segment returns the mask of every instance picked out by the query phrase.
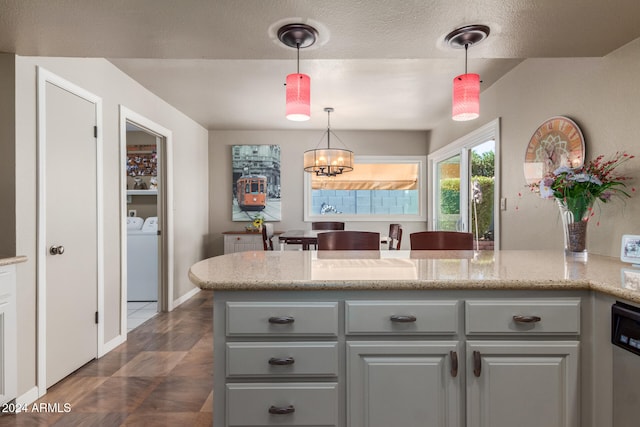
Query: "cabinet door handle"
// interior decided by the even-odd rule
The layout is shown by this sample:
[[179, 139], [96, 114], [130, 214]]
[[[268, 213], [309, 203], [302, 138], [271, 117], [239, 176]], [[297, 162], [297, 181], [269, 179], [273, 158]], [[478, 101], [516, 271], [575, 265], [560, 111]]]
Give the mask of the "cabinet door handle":
[[541, 321], [541, 317], [537, 316], [533, 316], [513, 315], [513, 320], [518, 323], [536, 323]]
[[455, 378], [456, 376], [457, 378], [458, 370], [458, 356], [456, 351], [450, 351], [451, 365], [451, 376]]
[[290, 405], [286, 407], [278, 407], [271, 405], [268, 411], [271, 414], [278, 415], [282, 415], [291, 414], [295, 412], [295, 409], [293, 405]]
[[481, 355], [479, 351], [473, 351], [473, 360], [474, 368], [473, 372], [476, 377], [480, 377], [481, 373]]
[[403, 323], [407, 323], [416, 322], [416, 317], [412, 315], [393, 315], [391, 316], [390, 317], [390, 321], [394, 322]]
[[272, 324], [290, 324], [294, 322], [295, 321], [294, 317], [290, 316], [275, 316], [273, 317], [269, 317], [268, 322]]
[[279, 366], [286, 365], [291, 365], [295, 363], [294, 357], [278, 358], [273, 357], [269, 359], [268, 363], [271, 365], [275, 365]]

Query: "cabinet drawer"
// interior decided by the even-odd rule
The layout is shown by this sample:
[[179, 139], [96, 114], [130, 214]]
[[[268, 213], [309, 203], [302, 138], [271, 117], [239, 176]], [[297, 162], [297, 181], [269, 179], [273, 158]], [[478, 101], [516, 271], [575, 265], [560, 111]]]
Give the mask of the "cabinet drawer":
[[466, 314], [465, 327], [467, 335], [492, 334], [511, 334], [515, 335], [522, 334], [528, 335], [543, 334], [580, 334], [580, 299], [524, 300], [467, 300], [465, 306]]
[[228, 336], [265, 335], [278, 336], [296, 336], [300, 335], [321, 336], [337, 336], [338, 330], [338, 302], [311, 302], [305, 303], [273, 302], [228, 302], [226, 308], [226, 331]]
[[455, 300], [448, 300], [444, 301], [349, 301], [345, 302], [346, 334], [456, 334], [458, 327], [458, 311], [459, 303]]
[[253, 376], [276, 376], [280, 377], [301, 376], [338, 376], [338, 348], [336, 342], [295, 342], [274, 343], [256, 342], [254, 343], [227, 343], [226, 360], [227, 373], [228, 377]]
[[[227, 425], [231, 427], [236, 426], [271, 426], [275, 425], [316, 426], [338, 426], [338, 394], [337, 383], [253, 383], [251, 384], [226, 384]], [[276, 410], [270, 408], [281, 408], [285, 414], [271, 414]]]
[[246, 244], [251, 244], [261, 242], [261, 238], [262, 238], [261, 234], [248, 235], [244, 234], [238, 234], [236, 235], [229, 235], [225, 236], [229, 241], [233, 243]]

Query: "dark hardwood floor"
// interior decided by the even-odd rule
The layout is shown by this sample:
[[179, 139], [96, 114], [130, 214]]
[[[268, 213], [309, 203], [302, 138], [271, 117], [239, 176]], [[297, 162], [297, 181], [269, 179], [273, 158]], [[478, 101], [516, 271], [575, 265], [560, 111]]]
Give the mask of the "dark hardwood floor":
[[[127, 341], [100, 359], [92, 361], [49, 389], [46, 395], [35, 403], [50, 403], [49, 408], [60, 412], [22, 412], [16, 415], [7, 415], [0, 417], [0, 426], [105, 426], [212, 426], [213, 353], [212, 314], [213, 292], [202, 291], [170, 313], [160, 313], [128, 334]], [[70, 410], [65, 413], [65, 403]]]

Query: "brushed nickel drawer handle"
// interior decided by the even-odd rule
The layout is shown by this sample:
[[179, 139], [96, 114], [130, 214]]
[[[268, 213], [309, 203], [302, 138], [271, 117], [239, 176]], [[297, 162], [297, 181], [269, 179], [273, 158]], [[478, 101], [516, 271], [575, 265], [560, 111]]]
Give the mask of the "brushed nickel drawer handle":
[[278, 358], [273, 357], [269, 359], [268, 363], [271, 365], [282, 366], [287, 365], [291, 365], [295, 363], [294, 357]]
[[531, 316], [513, 315], [513, 320], [518, 323], [536, 323], [541, 321], [541, 317], [537, 316]]
[[458, 370], [458, 359], [457, 352], [455, 351], [450, 351], [451, 365], [451, 376], [455, 378], [456, 376], [457, 378]]
[[273, 316], [275, 317], [270, 317], [268, 320], [269, 323], [274, 324], [290, 324], [294, 322], [296, 320], [291, 316]]
[[476, 377], [480, 377], [481, 373], [481, 355], [479, 351], [473, 351], [473, 358], [474, 368], [473, 372]]
[[289, 405], [288, 407], [277, 407], [272, 405], [269, 409], [268, 411], [270, 414], [279, 415], [284, 415], [291, 414], [295, 412], [295, 409], [293, 405]]
[[394, 315], [390, 316], [390, 321], [394, 322], [403, 323], [409, 323], [416, 322], [417, 318], [415, 316], [411, 315]]

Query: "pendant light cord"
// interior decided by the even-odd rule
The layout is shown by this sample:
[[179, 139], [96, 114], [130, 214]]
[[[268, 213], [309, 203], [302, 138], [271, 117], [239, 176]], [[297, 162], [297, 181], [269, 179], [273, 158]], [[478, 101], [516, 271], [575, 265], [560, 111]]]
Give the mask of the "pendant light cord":
[[467, 74], [467, 56], [469, 44], [465, 44], [465, 74]]
[[330, 117], [331, 111], [327, 111], [327, 133], [327, 148], [330, 149], [330, 133], [331, 135], [330, 128]]
[[297, 74], [300, 74], [299, 61], [300, 43], [298, 42], [296, 43], [297, 53]]

